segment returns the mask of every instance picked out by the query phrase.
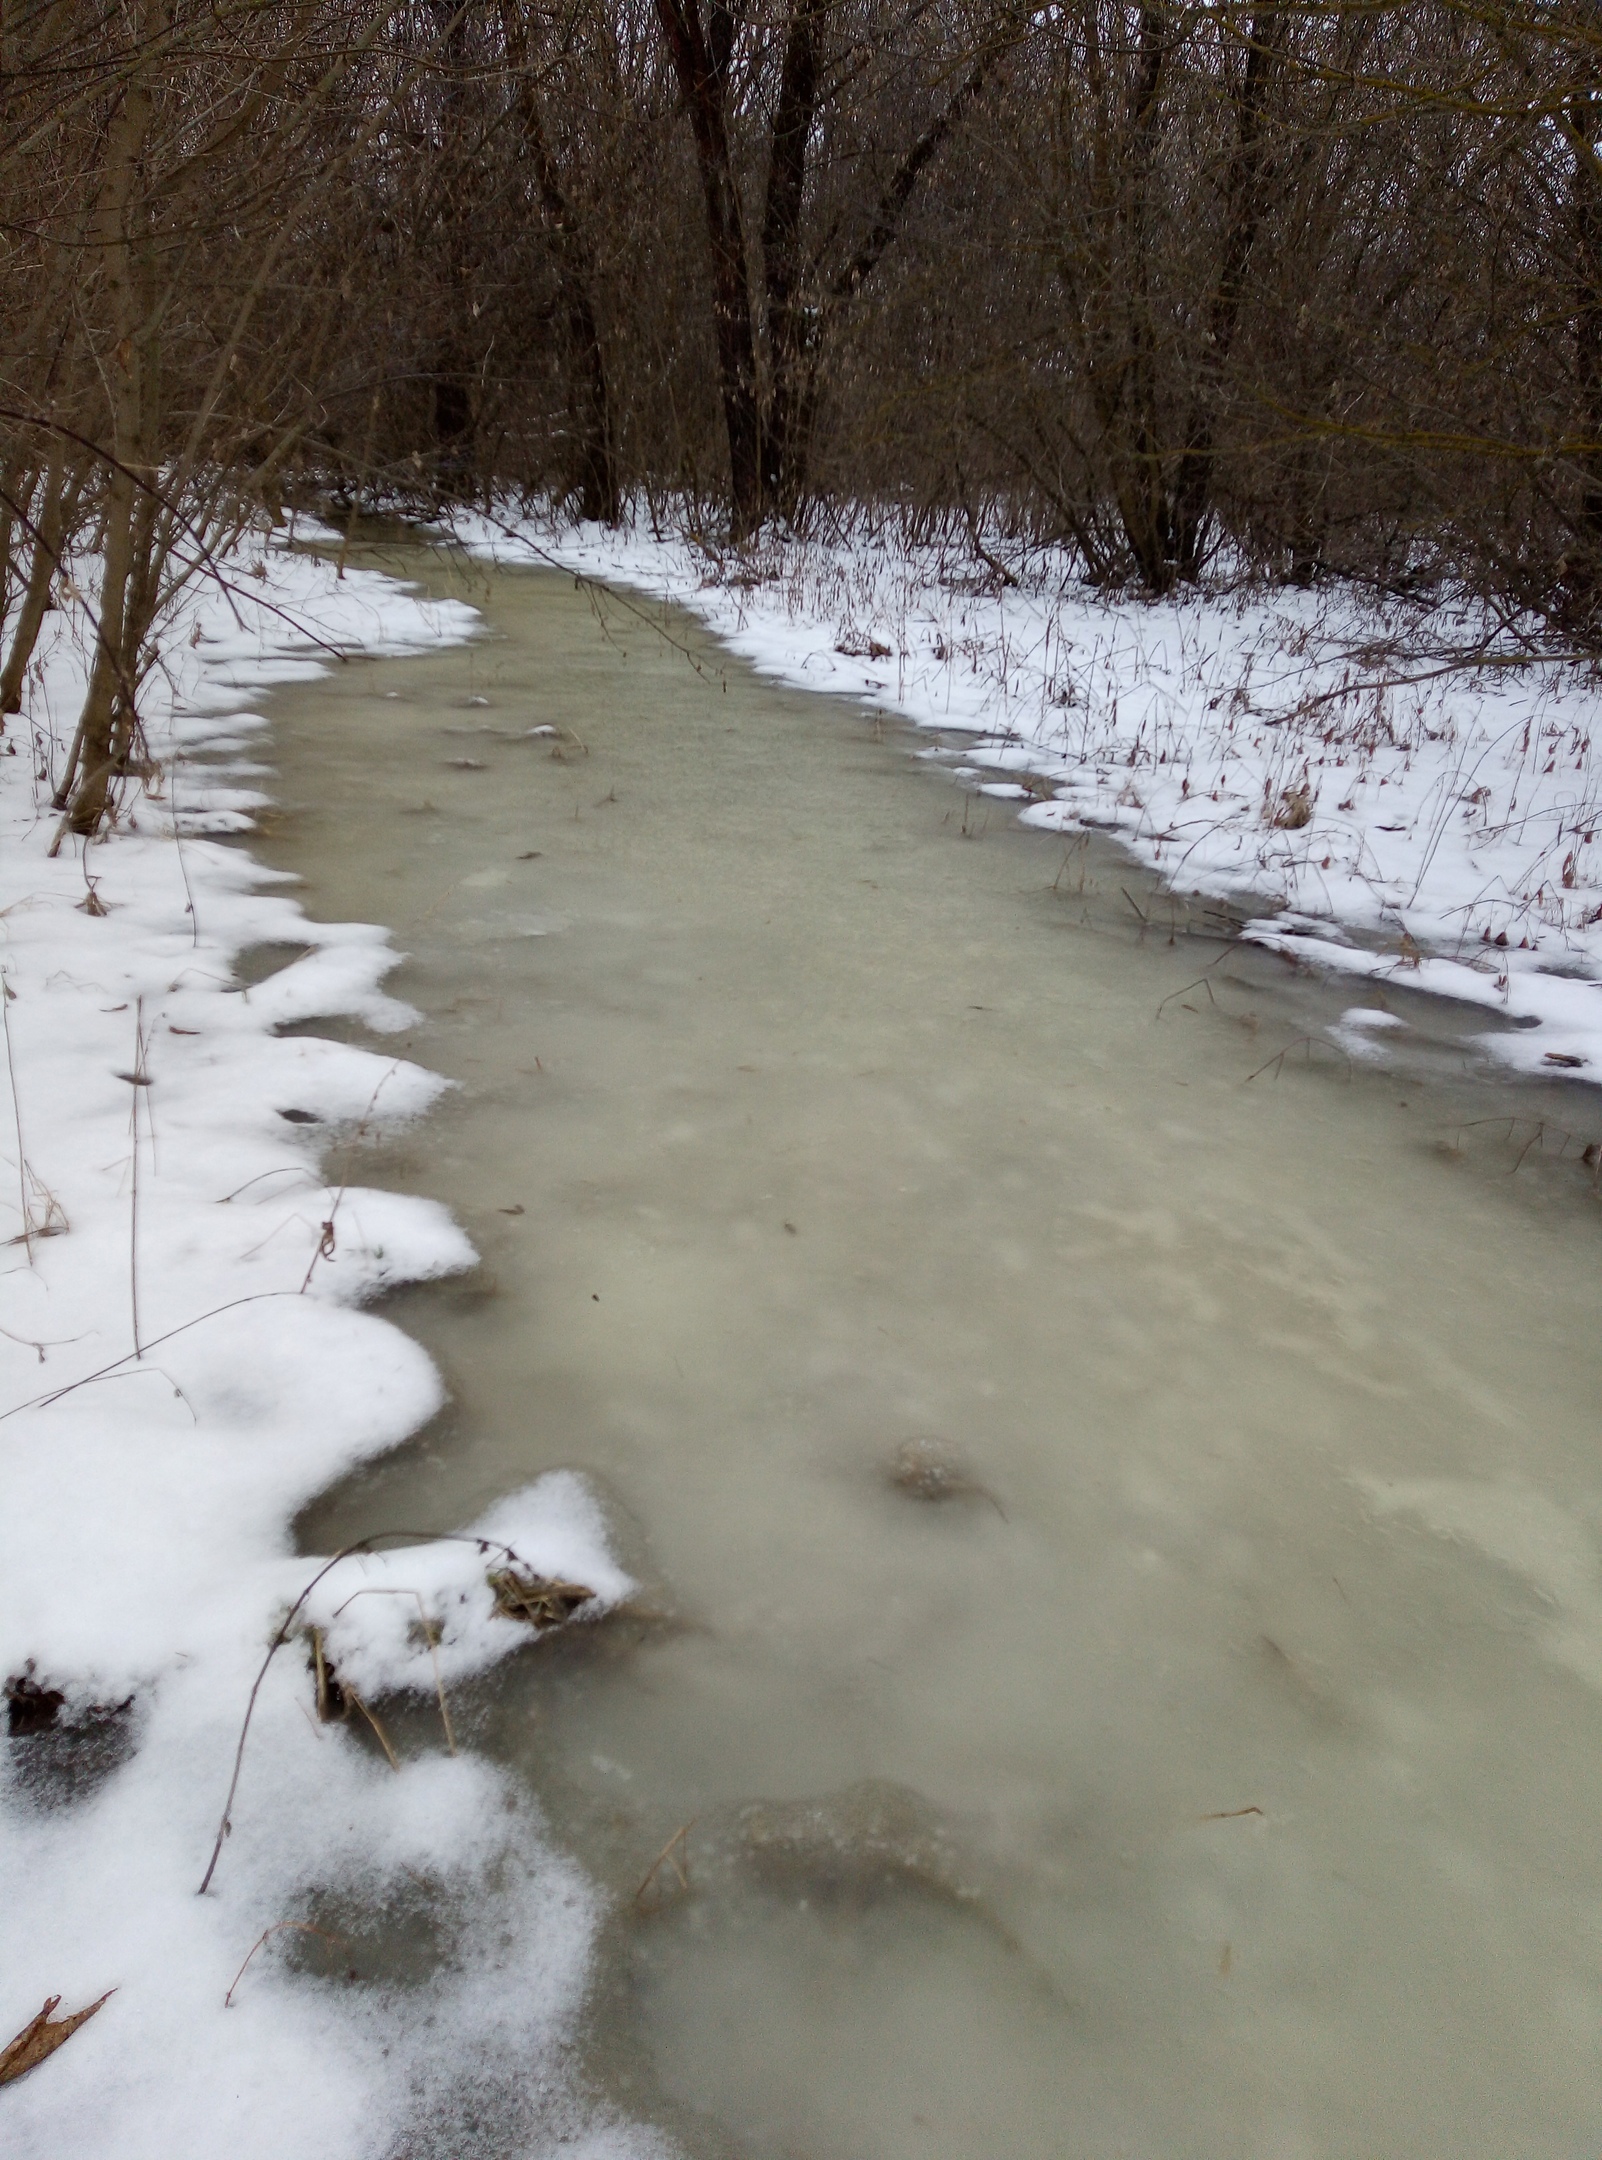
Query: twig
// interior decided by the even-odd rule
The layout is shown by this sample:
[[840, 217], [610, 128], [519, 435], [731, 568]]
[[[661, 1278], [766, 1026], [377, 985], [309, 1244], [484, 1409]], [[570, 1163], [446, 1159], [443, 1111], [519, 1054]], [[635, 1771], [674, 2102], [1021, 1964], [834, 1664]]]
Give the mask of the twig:
[[1350, 1074], [1351, 1059], [1338, 1046], [1309, 1035], [1304, 1034], [1296, 1037], [1262, 1065], [1248, 1075], [1242, 1085], [1249, 1084], [1271, 1067], [1283, 1068], [1284, 1059], [1296, 1048], [1305, 1045], [1307, 1049], [1307, 1060], [1310, 1066], [1313, 1048], [1329, 1051], [1342, 1057]]
[[86, 1331], [70, 1338], [55, 1338], [37, 1339], [20, 1336], [0, 1326], [0, 1334], [13, 1341], [25, 1346], [34, 1348], [38, 1354], [40, 1363], [46, 1362], [44, 1352], [49, 1347], [59, 1347], [85, 1339]]
[[1167, 1004], [1185, 995], [1196, 987], [1203, 987], [1207, 992], [1210, 1002], [1216, 1007], [1217, 1001], [1209, 977], [1204, 975], [1164, 998], [1159, 1005], [1155, 1017], [1160, 1019]]
[[198, 1894], [205, 1895], [218, 1864], [226, 1837], [232, 1832], [231, 1813], [238, 1789], [247, 1737], [260, 1689], [276, 1654], [290, 1638], [295, 1621], [313, 1590], [336, 1566], [349, 1557], [374, 1551], [380, 1544], [391, 1539], [418, 1542], [458, 1542], [476, 1545], [481, 1552], [500, 1551], [514, 1564], [526, 1565], [513, 1549], [500, 1541], [467, 1534], [398, 1529], [375, 1533], [340, 1550], [317, 1571], [292, 1604], [271, 1641], [250, 1692], [235, 1755], [232, 1775], [217, 1835]]
[[[78, 1388], [108, 1377], [132, 1359], [132, 1352], [121, 1355], [95, 1371], [61, 1387], [0, 1412], [0, 1422], [33, 1408], [50, 1406]], [[248, 1303], [298, 1295], [296, 1291], [281, 1290], [249, 1294], [229, 1301], [190, 1320], [145, 1343], [144, 1348], [152, 1348], [211, 1318]]]
[[299, 1175], [314, 1185], [319, 1183], [303, 1165], [284, 1165], [258, 1174], [221, 1199], [217, 1204], [228, 1204], [251, 1186], [268, 1178], [284, 1175]]
[[313, 1935], [342, 1947], [346, 1946], [345, 1939], [310, 1924], [291, 1920], [284, 1920], [271, 1924], [255, 1942], [224, 1997], [224, 2007], [231, 2007], [232, 1996], [254, 1957], [273, 1935], [283, 1929], [292, 1929]]
[[354, 1688], [346, 1686], [344, 1691], [349, 1699], [371, 1726], [393, 1770], [398, 1773], [400, 1769], [399, 1761], [378, 1719]]
[[301, 1295], [307, 1290], [318, 1260], [333, 1256], [335, 1249], [335, 1223], [340, 1206], [348, 1190], [352, 1150], [364, 1135], [379, 1095], [402, 1061], [398, 1057], [379, 1079], [347, 1148], [346, 1170], [327, 1219], [321, 1224], [321, 1235], [300, 1288]]
[[689, 1890], [687, 1843], [687, 1832], [698, 1818], [692, 1818], [676, 1830], [652, 1862], [635, 1894], [635, 1904], [642, 1909], [645, 1897], [663, 1866], [670, 1858], [681, 1889]]
[[130, 1197], [130, 1288], [131, 1318], [135, 1360], [142, 1360], [140, 1333], [138, 1286], [138, 1227], [139, 1115], [141, 1094], [148, 1081], [144, 1071], [145, 1044], [143, 1016], [143, 994], [136, 1003], [136, 1051], [131, 1081], [132, 1095], [130, 1121], [132, 1144], [132, 1163]]
[[0, 1019], [3, 1023], [8, 1070], [12, 1096], [18, 1160], [19, 1204], [22, 1227], [22, 1240], [26, 1245], [30, 1267], [33, 1259], [32, 1243], [33, 1227], [27, 1187], [27, 1172], [12, 1038], [9, 1022], [9, 1004], [15, 996], [4, 973], [0, 970]]
[[[411, 1587], [369, 1586], [355, 1592], [338, 1607], [332, 1617], [336, 1618], [357, 1598], [369, 1595], [410, 1596], [416, 1600], [426, 1643], [430, 1652], [442, 1722], [450, 1754], [454, 1757], [457, 1752], [437, 1655], [437, 1639], [427, 1616], [421, 1593]], [[323, 1660], [319, 1638], [316, 1652], [320, 1667]]]
[[1535, 1129], [1519, 1154], [1509, 1175], [1516, 1175], [1530, 1151], [1544, 1142], [1545, 1130], [1544, 1120], [1537, 1123]]

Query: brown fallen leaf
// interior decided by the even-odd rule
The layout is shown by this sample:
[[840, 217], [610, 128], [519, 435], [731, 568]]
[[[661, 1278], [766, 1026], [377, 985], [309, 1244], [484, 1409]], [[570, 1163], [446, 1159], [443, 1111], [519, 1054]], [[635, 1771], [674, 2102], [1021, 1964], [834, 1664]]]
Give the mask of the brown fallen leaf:
[[520, 1619], [540, 1628], [564, 1623], [583, 1605], [593, 1598], [594, 1592], [587, 1587], [506, 1568], [490, 1574], [487, 1579], [494, 1596], [496, 1611], [506, 1617]]
[[58, 1995], [48, 1998], [38, 2015], [0, 2051], [0, 2085], [17, 2080], [36, 2067], [59, 2048], [76, 2030], [96, 2013], [116, 1990], [112, 1989], [86, 2008], [57, 2021], [52, 2016], [61, 1999]]

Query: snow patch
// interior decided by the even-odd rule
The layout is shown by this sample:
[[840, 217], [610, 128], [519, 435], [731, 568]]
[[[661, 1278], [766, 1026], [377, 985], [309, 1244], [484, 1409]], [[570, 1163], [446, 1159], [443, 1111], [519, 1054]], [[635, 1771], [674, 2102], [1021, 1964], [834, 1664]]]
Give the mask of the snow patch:
[[[141, 711], [159, 770], [102, 839], [49, 852], [59, 824], [49, 799], [83, 691], [92, 619], [76, 600], [49, 616], [22, 714], [0, 744], [0, 943], [7, 1078], [0, 1155], [0, 1671], [59, 1701], [56, 1729], [10, 1739], [0, 1760], [1, 2040], [58, 1993], [69, 2011], [115, 1987], [107, 2006], [4, 2098], [8, 2152], [23, 2160], [158, 2160], [221, 2149], [241, 2160], [506, 2152], [655, 2153], [654, 2134], [598, 2118], [563, 2066], [588, 1979], [598, 1900], [508, 1778], [445, 1742], [390, 1769], [360, 1722], [318, 1723], [305, 1625], [321, 1624], [347, 1683], [366, 1696], [459, 1683], [529, 1640], [529, 1624], [498, 1614], [485, 1576], [504, 1545], [529, 1569], [583, 1583], [597, 1612], [628, 1593], [593, 1497], [571, 1473], [547, 1476], [456, 1538], [338, 1561], [262, 1677], [215, 1883], [198, 1897], [248, 1703], [272, 1637], [320, 1566], [290, 1549], [288, 1523], [331, 1480], [399, 1443], [441, 1404], [440, 1379], [422, 1348], [361, 1306], [386, 1287], [472, 1266], [472, 1246], [441, 1206], [344, 1182], [349, 1140], [424, 1115], [444, 1084], [404, 1056], [276, 1032], [289, 1023], [342, 1013], [393, 1034], [418, 1017], [381, 987], [398, 956], [379, 926], [316, 923], [225, 834], [249, 831], [260, 804], [261, 692], [316, 676], [342, 654], [416, 654], [478, 634], [474, 610], [256, 539], [229, 561], [232, 595], [197, 586], [175, 609]], [[301, 953], [264, 983], [239, 988], [237, 957], [263, 944]]]

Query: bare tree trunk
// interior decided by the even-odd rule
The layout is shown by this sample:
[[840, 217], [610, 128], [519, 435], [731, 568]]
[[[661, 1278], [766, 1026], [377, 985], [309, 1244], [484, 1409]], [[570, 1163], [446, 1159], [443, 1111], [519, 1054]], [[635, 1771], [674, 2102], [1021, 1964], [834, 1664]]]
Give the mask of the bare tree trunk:
[[1580, 491], [1577, 520], [1580, 561], [1568, 564], [1568, 583], [1584, 614], [1593, 615], [1602, 601], [1602, 159], [1598, 150], [1598, 89], [1593, 80], [1578, 87], [1564, 116], [1573, 159], [1571, 205], [1575, 252], [1574, 305], [1575, 370], [1581, 443], [1577, 453]]
[[[14, 453], [6, 461], [0, 479], [0, 623], [8, 612], [17, 570], [18, 544], [22, 527], [19, 511], [33, 491], [38, 476], [33, 459]], [[7, 709], [0, 705], [0, 713]]]
[[701, 179], [712, 276], [713, 312], [721, 398], [729, 451], [733, 526], [736, 537], [745, 537], [760, 526], [763, 504], [763, 453], [752, 302], [739, 195], [732, 161], [726, 101], [735, 22], [724, 0], [712, 0], [704, 26], [698, 0], [656, 0], [656, 9], [680, 91], [691, 121]]
[[567, 329], [569, 406], [577, 445], [580, 512], [588, 520], [614, 525], [619, 517], [620, 499], [605, 360], [591, 294], [593, 275], [579, 223], [563, 188], [542, 122], [536, 87], [528, 67], [526, 39], [515, 0], [501, 0], [507, 55], [518, 72], [517, 103], [523, 146], [531, 164], [544, 213], [553, 233], [558, 282]]
[[819, 371], [826, 334], [866, 288], [900, 234], [919, 182], [1020, 37], [1026, 17], [1005, 8], [957, 87], [919, 133], [873, 204], [866, 232], [840, 268], [825, 282], [820, 260], [802, 263], [801, 238], [808, 150], [816, 119], [819, 94], [819, 31], [828, 13], [829, 0], [797, 0], [789, 25], [772, 131], [764, 238], [764, 293], [771, 390], [764, 449], [766, 482], [771, 500], [792, 515], [805, 489], [819, 387]]
[[1174, 579], [1173, 519], [1167, 489], [1156, 395], [1156, 360], [1151, 289], [1150, 236], [1151, 193], [1157, 168], [1156, 139], [1160, 117], [1159, 96], [1168, 49], [1167, 8], [1146, 4], [1140, 11], [1139, 44], [1129, 122], [1131, 158], [1127, 211], [1129, 238], [1128, 353], [1126, 363], [1131, 420], [1125, 470], [1117, 492], [1128, 546], [1145, 584], [1154, 592], [1168, 591]]
[[70, 802], [67, 821], [73, 831], [89, 835], [98, 829], [133, 708], [137, 654], [129, 655], [129, 616], [127, 607], [141, 525], [135, 514], [140, 481], [150, 486], [145, 420], [152, 397], [156, 326], [145, 319], [134, 239], [135, 197], [140, 161], [153, 116], [150, 87], [136, 67], [122, 94], [108, 134], [104, 179], [95, 220], [95, 237], [107, 296], [109, 325], [117, 340], [104, 371], [109, 387], [112, 456], [102, 504], [103, 562], [94, 663], [72, 750], [56, 795], [58, 806]]
[[1180, 577], [1193, 580], [1200, 569], [1211, 505], [1217, 405], [1246, 294], [1246, 273], [1260, 218], [1264, 108], [1273, 73], [1280, 10], [1276, 4], [1258, 10], [1245, 30], [1248, 48], [1240, 89], [1235, 100], [1235, 137], [1226, 186], [1224, 236], [1218, 277], [1209, 301], [1198, 387], [1173, 488], [1175, 558]]
[[63, 536], [72, 523], [81, 477], [76, 471], [69, 473], [63, 451], [53, 450], [39, 491], [28, 577], [19, 614], [0, 676], [0, 715], [20, 711], [22, 686], [50, 601], [51, 582], [57, 572]]
[[[468, 288], [478, 261], [478, 242], [469, 194], [474, 163], [462, 153], [473, 132], [466, 84], [472, 61], [467, 38], [470, 11], [457, 0], [431, 0], [430, 13], [438, 46], [436, 62], [441, 80], [439, 138], [433, 159], [437, 212], [443, 232], [445, 283], [445, 322], [432, 356], [431, 415], [434, 450], [446, 483], [464, 481], [476, 463], [475, 356], [479, 343], [469, 311]], [[370, 480], [366, 470], [355, 479], [357, 491]]]
[[770, 406], [764, 446], [763, 486], [771, 502], [793, 516], [804, 480], [805, 424], [809, 416], [809, 382], [816, 342], [817, 315], [802, 297], [801, 221], [804, 202], [808, 148], [816, 116], [819, 75], [818, 32], [831, 0], [796, 0], [787, 31], [771, 137], [763, 237], [764, 292], [771, 379]]

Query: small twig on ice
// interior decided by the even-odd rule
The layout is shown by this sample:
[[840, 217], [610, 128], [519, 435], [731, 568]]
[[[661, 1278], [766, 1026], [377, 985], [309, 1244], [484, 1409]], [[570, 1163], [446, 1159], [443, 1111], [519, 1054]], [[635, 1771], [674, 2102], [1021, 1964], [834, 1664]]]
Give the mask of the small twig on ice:
[[664, 1864], [671, 1862], [681, 1889], [689, 1890], [687, 1834], [697, 1818], [692, 1818], [676, 1830], [652, 1862], [635, 1894], [635, 1904], [643, 1909], [644, 1901]]
[[1347, 1065], [1349, 1077], [1351, 1060], [1338, 1046], [1305, 1034], [1295, 1038], [1272, 1057], [1246, 1077], [1242, 1085], [1247, 1085], [1272, 1067], [1283, 1069], [1284, 1060], [1298, 1047], [1306, 1046], [1307, 1062], [1311, 1065], [1312, 1053], [1315, 1048], [1326, 1050], [1340, 1056]]
[[1209, 977], [1205, 974], [1165, 997], [1159, 1005], [1155, 1016], [1159, 1021], [1167, 1004], [1186, 995], [1189, 991], [1200, 986], [1205, 989], [1212, 1004], [1216, 1007], [1217, 1001]]

